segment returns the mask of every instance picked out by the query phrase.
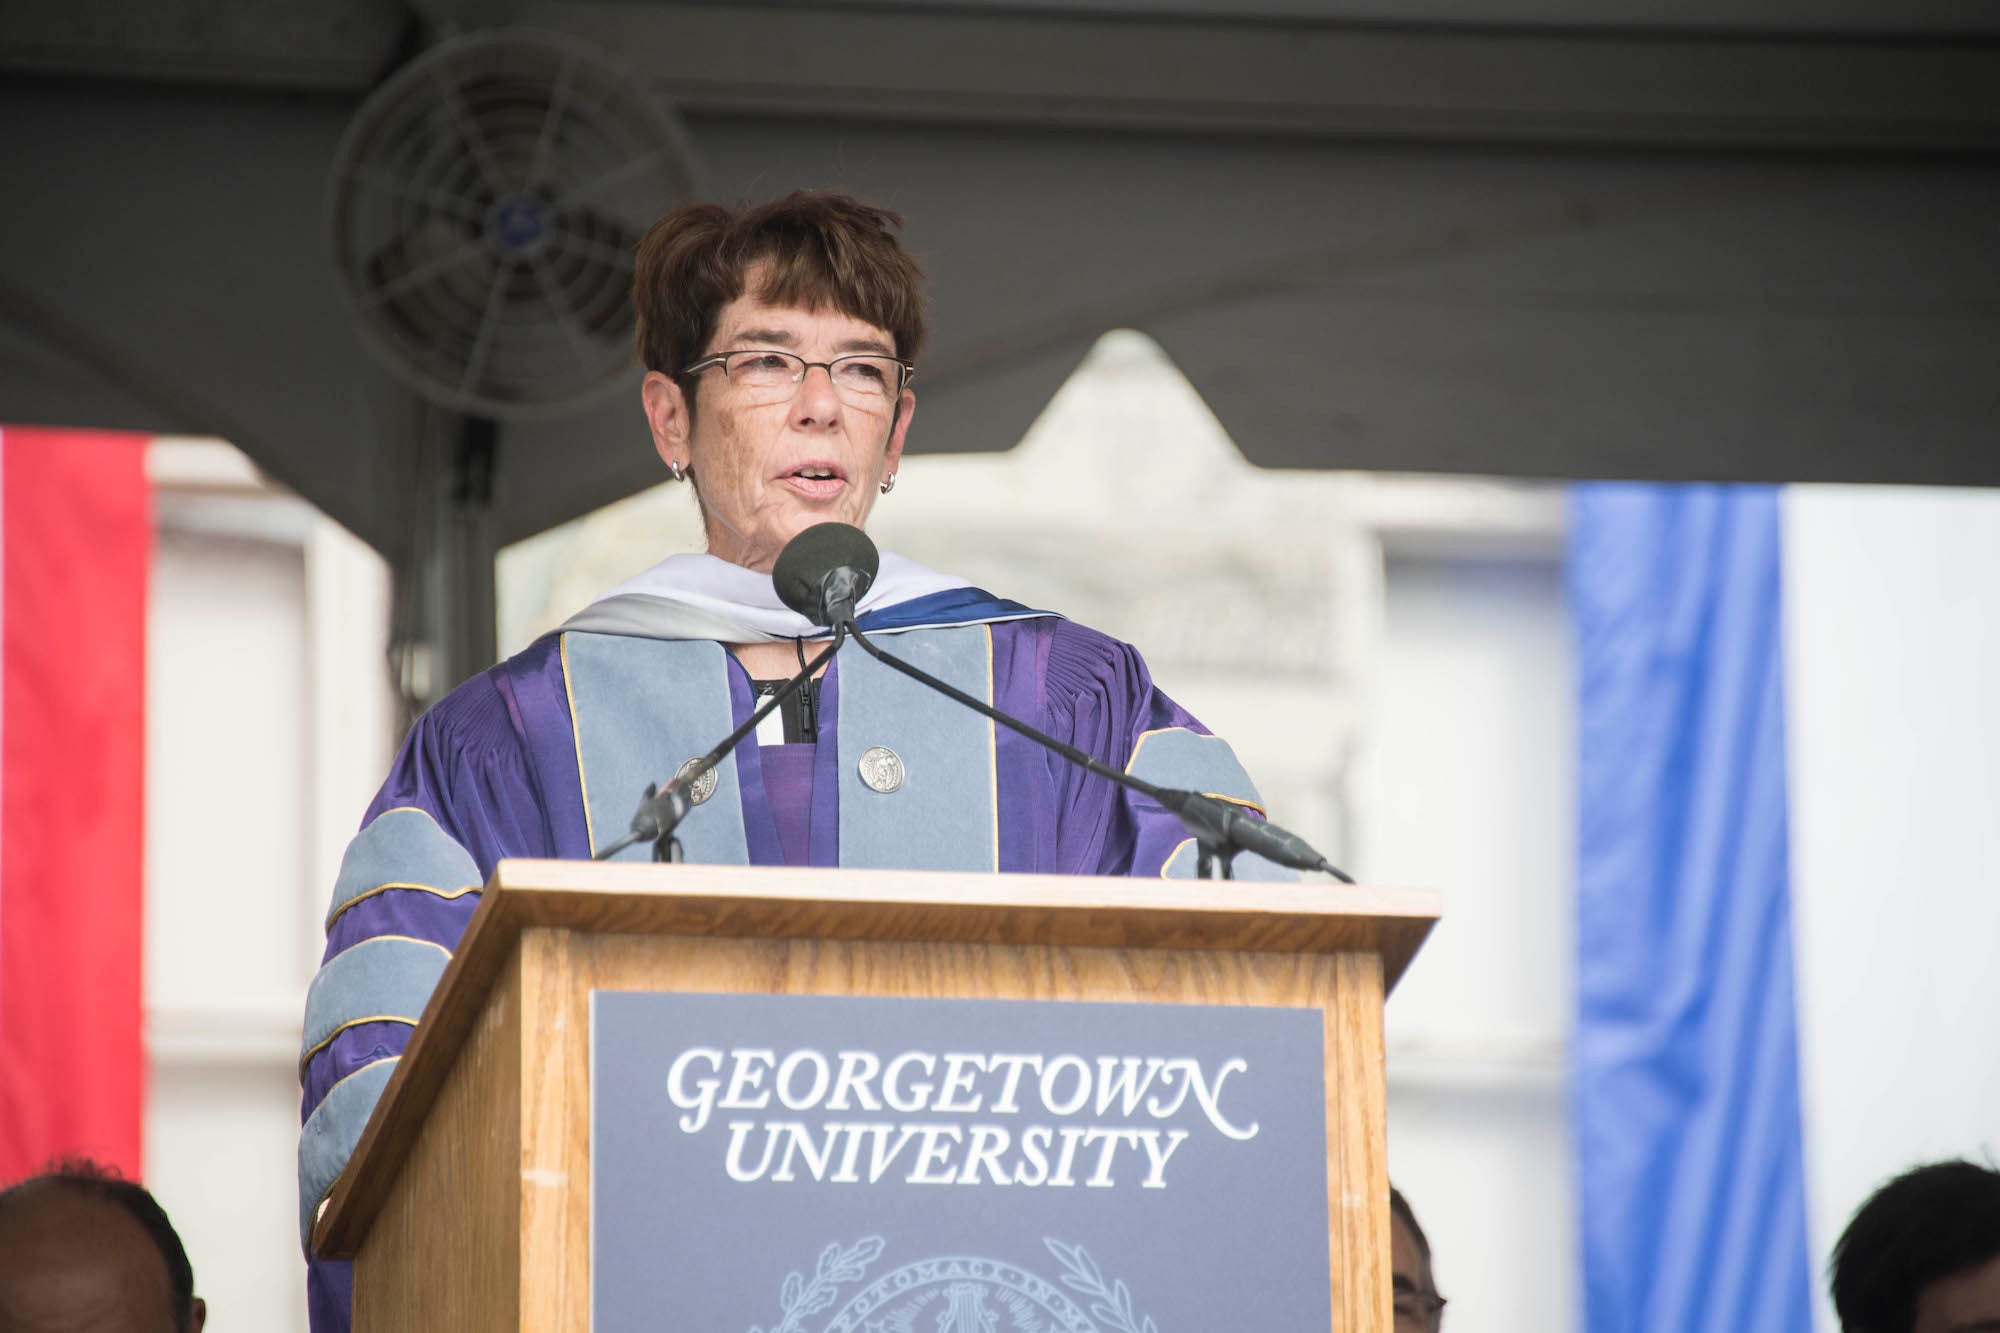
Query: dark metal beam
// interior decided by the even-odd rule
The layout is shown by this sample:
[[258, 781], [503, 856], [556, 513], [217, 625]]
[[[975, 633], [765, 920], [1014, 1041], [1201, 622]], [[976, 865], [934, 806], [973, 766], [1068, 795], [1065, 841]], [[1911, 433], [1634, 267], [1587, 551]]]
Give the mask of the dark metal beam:
[[1151, 20], [1167, 18], [1216, 20], [1238, 23], [1266, 20], [1411, 26], [1701, 32], [1786, 32], [1800, 34], [1894, 36], [2000, 34], [2000, 12], [1987, 0], [1900, 0], [1892, 5], [1876, 0], [764, 0], [768, 4], [847, 10], [1068, 14]]
[[1911, 0], [1891, 6], [1851, 0], [1411, 0], [1261, 0], [1238, 7], [1207, 0], [863, 0], [806, 4], [791, 0], [407, 0], [158, 0], [86, 6], [42, 0], [0, 11], [0, 70], [100, 79], [363, 93], [402, 57], [413, 33], [512, 23], [572, 33], [621, 52], [688, 111], [930, 122], [1434, 141], [1952, 152], [2000, 150], [2000, 8], [1974, 0]]
[[1989, 151], [2000, 148], [2000, 38], [1871, 37], [1863, 41], [1783, 34], [1357, 24], [1277, 17], [1230, 21], [1207, 15], [1119, 15], [1033, 8], [801, 7], [786, 3], [619, 3], [614, 0], [531, 0], [514, 12], [517, 21], [583, 35], [613, 50], [638, 53], [664, 94], [689, 110], [937, 121], [1464, 142], [1617, 143], [1675, 147]]
[[0, 70], [101, 79], [352, 93], [369, 87], [396, 62], [410, 24], [409, 11], [397, 0], [127, 0], [122, 3], [58, 3], [53, 0], [29, 0], [0, 9]]

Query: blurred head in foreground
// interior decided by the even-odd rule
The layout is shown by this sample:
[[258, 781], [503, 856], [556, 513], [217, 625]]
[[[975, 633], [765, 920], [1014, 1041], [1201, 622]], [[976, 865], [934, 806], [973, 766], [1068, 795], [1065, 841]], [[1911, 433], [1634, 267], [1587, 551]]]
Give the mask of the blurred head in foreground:
[[1830, 1264], [1832, 1296], [1844, 1333], [2000, 1333], [2000, 1172], [1960, 1160], [1922, 1165], [1887, 1183], [1860, 1207], [1837, 1244]]
[[1391, 1192], [1391, 1242], [1394, 1333], [1438, 1333], [1446, 1300], [1438, 1294], [1433, 1275], [1430, 1248], [1426, 1237], [1406, 1199], [1392, 1185]]
[[206, 1318], [205, 1302], [193, 1296], [192, 1272], [182, 1244], [163, 1210], [147, 1190], [89, 1162], [79, 1161], [0, 1191], [0, 1328], [12, 1333], [200, 1333]]

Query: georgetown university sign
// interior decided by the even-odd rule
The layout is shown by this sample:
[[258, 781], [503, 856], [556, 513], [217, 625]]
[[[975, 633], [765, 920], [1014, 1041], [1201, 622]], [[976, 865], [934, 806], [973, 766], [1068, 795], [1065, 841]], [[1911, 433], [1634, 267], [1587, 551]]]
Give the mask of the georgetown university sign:
[[597, 992], [592, 999], [593, 1326], [597, 1333], [683, 1329], [711, 1333], [1188, 1333], [1325, 1328], [1330, 1324], [1321, 1011], [1306, 1009], [869, 998]]

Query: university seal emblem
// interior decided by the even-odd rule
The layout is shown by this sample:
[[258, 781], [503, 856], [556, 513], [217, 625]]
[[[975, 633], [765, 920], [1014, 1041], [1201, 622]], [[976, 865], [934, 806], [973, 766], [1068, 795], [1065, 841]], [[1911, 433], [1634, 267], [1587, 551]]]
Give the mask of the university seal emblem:
[[1046, 1275], [1006, 1260], [968, 1255], [943, 1255], [911, 1261], [868, 1278], [884, 1250], [883, 1238], [871, 1235], [846, 1248], [836, 1243], [823, 1249], [810, 1278], [800, 1270], [787, 1275], [781, 1291], [782, 1320], [768, 1329], [753, 1326], [748, 1333], [1161, 1333], [1151, 1316], [1140, 1317], [1125, 1282], [1108, 1279], [1083, 1247], [1046, 1237], [1043, 1244], [1054, 1261]]

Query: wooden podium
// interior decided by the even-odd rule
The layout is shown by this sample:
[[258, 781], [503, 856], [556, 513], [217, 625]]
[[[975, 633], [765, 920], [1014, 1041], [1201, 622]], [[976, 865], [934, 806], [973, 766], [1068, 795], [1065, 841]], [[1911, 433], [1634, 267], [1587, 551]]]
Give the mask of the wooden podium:
[[589, 995], [595, 990], [935, 997], [1305, 1007], [1323, 1011], [1333, 1327], [1359, 1333], [1391, 1329], [1382, 1004], [1439, 914], [1435, 892], [1345, 886], [829, 870], [503, 861], [314, 1230], [320, 1254], [353, 1258], [356, 1333], [459, 1329], [586, 1333], [591, 1324]]

